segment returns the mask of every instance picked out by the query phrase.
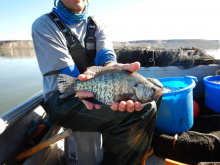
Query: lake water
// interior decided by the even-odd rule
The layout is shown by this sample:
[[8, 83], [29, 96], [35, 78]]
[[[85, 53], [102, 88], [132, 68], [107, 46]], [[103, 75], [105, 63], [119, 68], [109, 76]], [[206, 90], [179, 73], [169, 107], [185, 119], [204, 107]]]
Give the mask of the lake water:
[[4, 113], [23, 102], [24, 101], [42, 90], [42, 79], [41, 74], [39, 70], [34, 50], [32, 49], [30, 50], [0, 50], [0, 106], [0, 115], [4, 114]]
[[[0, 115], [1, 115], [18, 105], [24, 101], [42, 90], [42, 77], [38, 67], [37, 61], [35, 55], [33, 48], [28, 50], [0, 50], [0, 106], [1, 104], [0, 111]], [[208, 54], [213, 55], [215, 58], [220, 59], [220, 49], [215, 49], [213, 50], [206, 50]]]

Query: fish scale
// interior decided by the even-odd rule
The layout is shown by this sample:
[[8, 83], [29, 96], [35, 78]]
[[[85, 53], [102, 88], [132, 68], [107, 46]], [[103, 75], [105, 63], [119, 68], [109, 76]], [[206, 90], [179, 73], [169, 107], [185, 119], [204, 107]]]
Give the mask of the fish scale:
[[[101, 75], [95, 78], [94, 77], [94, 81], [88, 81], [80, 82], [82, 81], [77, 81], [75, 90], [76, 89], [77, 91], [84, 90], [89, 91], [93, 93], [94, 93], [95, 96], [94, 97], [98, 100], [102, 100], [103, 103], [107, 104], [107, 105], [113, 101], [113, 92], [112, 92], [114, 88], [114, 79], [107, 79], [107, 75]], [[95, 83], [98, 82], [100, 83]]]
[[95, 97], [98, 99], [96, 100], [102, 100], [102, 102], [108, 105], [109, 105], [109, 103], [113, 102], [113, 93], [114, 83], [114, 79], [109, 79], [108, 81], [107, 76], [108, 75], [104, 76], [106, 75], [101, 75], [98, 80], [99, 81], [101, 82], [100, 85], [99, 91], [96, 93], [100, 93], [100, 95], [96, 95], [99, 97]]

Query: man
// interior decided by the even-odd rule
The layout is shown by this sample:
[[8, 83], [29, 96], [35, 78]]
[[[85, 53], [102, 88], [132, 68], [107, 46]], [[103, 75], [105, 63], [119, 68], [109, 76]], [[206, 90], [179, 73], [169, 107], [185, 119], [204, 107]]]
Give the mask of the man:
[[[134, 102], [131, 100], [124, 101], [114, 103], [110, 108], [101, 106], [87, 101], [81, 101], [81, 98], [93, 97], [93, 93], [85, 91], [80, 91], [73, 95], [63, 99], [59, 99], [60, 92], [57, 89], [57, 77], [59, 73], [66, 74], [75, 77], [82, 81], [88, 80], [91, 76], [85, 73], [85, 67], [82, 66], [84, 62], [89, 63], [86, 67], [90, 66], [94, 59], [94, 65], [105, 66], [112, 66], [135, 72], [140, 68], [140, 64], [137, 62], [130, 64], [121, 64], [116, 62], [116, 56], [113, 49], [112, 44], [105, 32], [105, 25], [101, 22], [93, 18], [88, 17], [88, 7], [85, 0], [61, 0], [57, 2], [57, 7], [53, 9], [53, 15], [43, 15], [34, 22], [32, 28], [32, 36], [35, 49], [40, 69], [43, 75], [44, 107], [47, 113], [53, 121], [66, 128], [70, 128], [74, 131], [78, 131], [99, 132], [105, 135], [105, 149], [102, 164], [127, 165], [131, 164], [136, 165], [144, 162], [147, 151], [150, 145], [157, 113], [157, 108], [155, 104], [151, 103], [144, 106], [139, 102]], [[68, 39], [69, 34], [64, 33], [70, 29], [74, 34], [76, 45], [70, 47], [69, 43], [74, 41]], [[89, 20], [93, 19], [96, 25], [94, 37], [88, 37], [87, 41], [88, 27], [92, 29], [94, 24]], [[86, 42], [91, 38], [95, 38], [95, 58], [91, 60], [92, 55], [91, 50], [93, 49], [91, 45], [92, 41]], [[63, 24], [68, 28], [62, 30]], [[62, 23], [56, 23], [61, 19]], [[91, 22], [92, 26], [88, 26]], [[80, 58], [76, 59], [77, 55]], [[82, 61], [85, 56], [86, 58]]]

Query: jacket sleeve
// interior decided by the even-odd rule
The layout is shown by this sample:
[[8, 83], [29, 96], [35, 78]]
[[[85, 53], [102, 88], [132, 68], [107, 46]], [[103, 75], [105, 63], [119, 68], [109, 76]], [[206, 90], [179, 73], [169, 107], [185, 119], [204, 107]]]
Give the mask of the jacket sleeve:
[[99, 66], [103, 66], [105, 63], [112, 62], [117, 62], [116, 57], [116, 55], [114, 51], [112, 42], [109, 37], [107, 28], [104, 22], [99, 19], [100, 20], [96, 19], [95, 20], [97, 26], [96, 37], [96, 48], [97, 52], [96, 56], [94, 60], [95, 64]]
[[63, 68], [67, 67], [71, 65], [75, 65], [73, 61], [66, 45], [67, 44], [65, 39], [61, 34], [61, 33], [56, 26], [53, 26], [54, 23], [50, 19], [48, 16], [44, 15], [39, 18], [33, 23], [32, 28], [32, 37], [35, 50], [40, 70], [41, 70], [42, 75], [43, 75], [49, 72], [59, 70]]

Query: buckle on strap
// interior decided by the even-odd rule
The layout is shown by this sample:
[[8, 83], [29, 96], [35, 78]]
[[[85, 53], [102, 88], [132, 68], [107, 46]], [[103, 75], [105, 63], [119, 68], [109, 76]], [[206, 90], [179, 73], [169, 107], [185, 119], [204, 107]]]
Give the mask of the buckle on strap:
[[95, 25], [91, 25], [90, 23], [89, 28], [92, 29], [96, 29], [96, 26]]
[[72, 35], [71, 35], [67, 37], [66, 38], [68, 45], [67, 44], [68, 48], [71, 48], [77, 45], [79, 43], [77, 43]]
[[92, 40], [95, 41], [95, 35], [96, 29], [96, 25], [92, 18], [90, 17], [89, 16], [89, 21], [87, 27], [86, 39], [88, 40]]
[[52, 11], [54, 12], [50, 12], [48, 15], [51, 19], [57, 26], [60, 31], [61, 31], [65, 38], [66, 39], [68, 48], [72, 48], [72, 47], [77, 45], [78, 43], [79, 45], [79, 42], [77, 38], [75, 36], [73, 32], [72, 34], [72, 31], [67, 27], [56, 13], [57, 12]]

